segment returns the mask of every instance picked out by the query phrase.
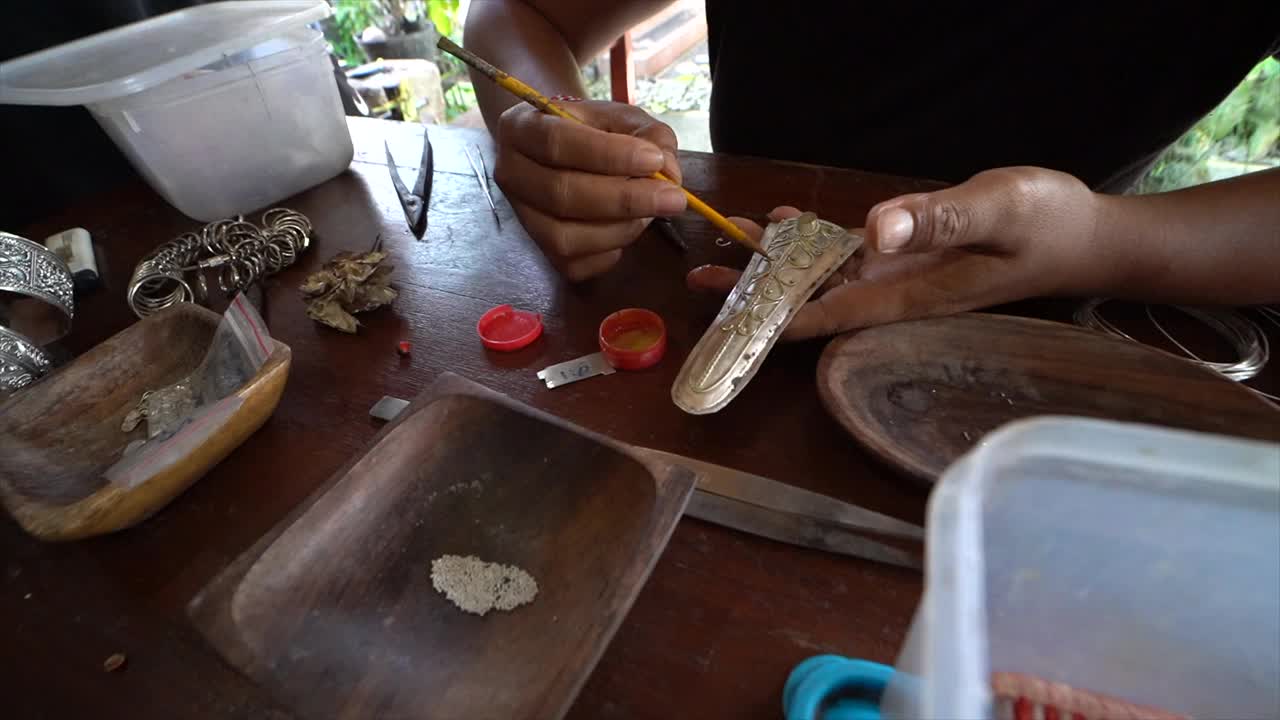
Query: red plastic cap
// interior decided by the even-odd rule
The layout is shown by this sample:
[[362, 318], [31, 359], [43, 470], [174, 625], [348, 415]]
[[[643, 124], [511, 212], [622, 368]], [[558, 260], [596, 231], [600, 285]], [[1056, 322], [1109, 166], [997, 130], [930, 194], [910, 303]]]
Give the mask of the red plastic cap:
[[528, 346], [542, 334], [543, 325], [539, 314], [514, 309], [509, 305], [501, 305], [486, 312], [477, 323], [477, 331], [485, 347], [500, 351], [514, 351]]
[[665, 352], [667, 342], [665, 325], [658, 315], [648, 310], [629, 308], [615, 312], [604, 319], [599, 327], [599, 342], [602, 352], [611, 365], [618, 369], [635, 370], [648, 368], [660, 361]]

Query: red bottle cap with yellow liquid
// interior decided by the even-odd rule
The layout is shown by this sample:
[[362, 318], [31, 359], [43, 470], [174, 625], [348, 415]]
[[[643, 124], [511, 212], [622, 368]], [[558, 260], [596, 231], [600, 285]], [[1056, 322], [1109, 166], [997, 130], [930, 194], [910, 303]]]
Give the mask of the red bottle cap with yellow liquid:
[[658, 315], [648, 310], [636, 308], [627, 308], [611, 314], [602, 321], [599, 330], [599, 345], [604, 356], [613, 367], [624, 370], [637, 370], [651, 367], [661, 360], [666, 350], [666, 326]]

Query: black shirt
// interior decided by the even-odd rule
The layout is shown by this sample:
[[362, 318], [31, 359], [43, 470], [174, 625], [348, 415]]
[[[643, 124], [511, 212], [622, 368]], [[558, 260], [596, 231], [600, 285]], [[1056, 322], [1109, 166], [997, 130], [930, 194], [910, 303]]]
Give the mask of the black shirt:
[[1219, 103], [1259, 61], [1280, 47], [1280, 2], [1197, 5], [1138, 2], [1087, 3], [765, 2], [761, 0], [706, 0], [712, 75], [711, 138], [717, 151], [959, 182], [986, 168], [1031, 164], [1071, 173], [1097, 189], [1127, 189], [1161, 151]]
[[[0, 194], [0, 230], [18, 231], [22, 225], [57, 211], [74, 200], [137, 177], [136, 172], [86, 109], [80, 106], [57, 107], [0, 105], [0, 158], [13, 181]], [[0, 47], [0, 62], [147, 18], [212, 0], [26, 0], [4, 4], [5, 43]]]
[[[1280, 1], [1175, 8], [1169, 3], [1115, 2], [1100, 9], [1075, 2], [970, 3], [962, 7], [921, 2], [765, 2], [761, 0], [707, 0], [713, 80], [711, 123], [713, 145], [719, 151], [957, 181], [985, 168], [1028, 163], [1069, 171], [1094, 186], [1120, 188], [1144, 170], [1151, 158], [1217, 104], [1267, 52], [1274, 52], [1280, 35]], [[10, 175], [20, 179], [0, 194], [0, 229], [15, 229], [80, 197], [134, 176], [133, 169], [82, 107], [0, 106], [0, 154]], [[7, 9], [12, 31], [0, 53], [0, 61], [206, 0], [50, 0], [16, 3]]]

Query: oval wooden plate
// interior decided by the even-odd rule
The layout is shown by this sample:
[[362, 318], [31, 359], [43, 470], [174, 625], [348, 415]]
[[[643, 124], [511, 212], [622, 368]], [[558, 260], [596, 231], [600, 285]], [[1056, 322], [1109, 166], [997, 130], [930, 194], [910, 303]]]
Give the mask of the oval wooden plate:
[[1012, 420], [1038, 415], [1063, 414], [1136, 422], [1274, 441], [1280, 439], [1280, 412], [1238, 384], [1180, 358], [1148, 346], [1062, 323], [1002, 315], [967, 313], [949, 317], [897, 323], [836, 337], [825, 350], [818, 366], [818, 390], [827, 409], [857, 441], [889, 463], [929, 483], [988, 432]]

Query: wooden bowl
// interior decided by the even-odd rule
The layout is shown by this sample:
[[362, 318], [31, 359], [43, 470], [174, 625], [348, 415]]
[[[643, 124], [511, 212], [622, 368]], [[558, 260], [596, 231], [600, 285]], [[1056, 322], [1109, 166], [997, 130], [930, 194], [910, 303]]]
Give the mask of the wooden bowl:
[[[202, 591], [189, 608], [194, 623], [225, 657], [304, 718], [370, 717], [484, 720], [488, 718], [559, 718], [567, 709], [637, 595], [683, 511], [697, 479], [691, 471], [657, 459], [647, 459], [620, 444], [576, 428], [460, 378], [447, 374], [385, 427], [365, 451]], [[539, 586], [534, 602], [511, 610], [467, 615], [432, 587], [431, 562], [446, 553], [517, 566], [531, 574]]]
[[145, 424], [129, 434], [120, 429], [126, 414], [137, 405], [143, 392], [177, 382], [197, 368], [205, 356], [222, 316], [195, 304], [179, 304], [141, 320], [6, 401], [0, 408], [0, 499], [25, 531], [46, 540], [68, 540], [103, 534], [134, 525], [155, 513], [206, 473], [262, 425], [276, 407], [285, 386], [291, 359], [290, 347], [278, 342], [258, 373], [236, 392], [242, 402], [229, 419], [182, 460], [147, 474], [127, 488], [109, 482], [102, 474], [121, 458], [129, 442], [145, 437]]
[[1280, 440], [1280, 412], [1244, 387], [1183, 359], [1145, 345], [1058, 322], [984, 313], [962, 313], [954, 316], [896, 323], [846, 334], [833, 339], [822, 355], [817, 372], [819, 393], [826, 408], [856, 440], [885, 461], [926, 483], [934, 483], [943, 471], [991, 431], [1014, 420], [1041, 415], [1070, 415], [1148, 424], [1271, 441]]

